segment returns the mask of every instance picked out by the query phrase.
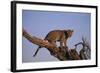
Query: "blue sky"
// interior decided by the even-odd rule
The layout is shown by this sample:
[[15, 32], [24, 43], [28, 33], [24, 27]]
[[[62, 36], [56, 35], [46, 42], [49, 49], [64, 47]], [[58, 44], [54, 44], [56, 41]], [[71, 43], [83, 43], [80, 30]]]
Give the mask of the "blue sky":
[[[90, 35], [91, 30], [90, 28], [91, 22], [90, 24], [91, 20], [91, 14], [89, 13], [85, 13], [69, 12], [62, 12], [48, 11], [44, 11], [28, 10], [23, 10], [22, 13], [22, 24], [24, 29], [30, 34], [39, 38], [40, 38], [44, 39], [48, 32], [50, 32], [52, 30], [58, 29], [62, 30], [73, 29], [74, 31], [74, 32], [73, 36], [69, 39], [68, 40], [68, 47], [70, 48], [74, 47], [75, 44], [81, 41], [82, 37], [82, 36], [86, 37], [89, 43], [91, 42], [90, 37], [91, 33]], [[51, 56], [49, 52], [46, 48], [41, 48], [41, 49], [38, 53], [36, 57], [32, 57], [35, 52], [37, 49], [38, 45], [33, 44], [29, 42], [26, 38], [23, 37], [22, 42], [22, 62], [24, 63], [31, 62], [35, 62], [52, 61], [57, 61], [59, 60], [52, 56]]]

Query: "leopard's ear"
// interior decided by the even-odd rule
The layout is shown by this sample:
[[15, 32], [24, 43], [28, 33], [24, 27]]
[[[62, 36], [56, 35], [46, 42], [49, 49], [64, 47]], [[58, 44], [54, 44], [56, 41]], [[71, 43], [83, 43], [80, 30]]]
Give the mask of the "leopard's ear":
[[74, 30], [71, 30], [71, 32], [74, 32]]
[[74, 32], [74, 30], [68, 29], [67, 32]]

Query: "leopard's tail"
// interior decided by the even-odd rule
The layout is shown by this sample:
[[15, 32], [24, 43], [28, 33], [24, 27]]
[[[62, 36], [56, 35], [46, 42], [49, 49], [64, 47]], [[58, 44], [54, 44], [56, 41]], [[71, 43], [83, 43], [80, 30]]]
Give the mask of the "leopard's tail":
[[35, 57], [36, 56], [41, 47], [42, 46], [39, 46], [36, 51], [34, 55], [32, 56]]

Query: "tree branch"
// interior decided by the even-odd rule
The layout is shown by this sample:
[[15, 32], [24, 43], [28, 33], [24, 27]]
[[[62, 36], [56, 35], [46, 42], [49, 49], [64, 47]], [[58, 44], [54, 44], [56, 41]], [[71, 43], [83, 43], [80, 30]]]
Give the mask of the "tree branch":
[[54, 51], [53, 47], [54, 49], [55, 47], [56, 52], [58, 52], [60, 50], [52, 44], [50, 43], [46, 40], [40, 39], [34, 36], [32, 36], [29, 34], [24, 30], [23, 31], [23, 36], [27, 39], [32, 43], [40, 46], [45, 47], [52, 51], [53, 50]]
[[32, 36], [29, 34], [24, 30], [23, 31], [23, 36], [32, 43], [40, 46], [43, 47], [47, 48], [50, 52], [54, 54], [54, 56], [60, 60], [66, 60], [66, 57], [64, 57], [65, 52], [64, 54], [64, 52], [60, 52], [59, 48], [58, 48], [54, 45], [50, 43], [46, 40], [40, 39], [34, 36]]
[[80, 60], [80, 57], [75, 49], [73, 51], [71, 48], [70, 52], [67, 47], [57, 47], [51, 43], [50, 43], [46, 40], [38, 38], [34, 36], [32, 36], [24, 30], [23, 31], [23, 36], [32, 43], [40, 46], [43, 47], [47, 48], [50, 52], [50, 53], [54, 53], [52, 55], [61, 61], [68, 60]]

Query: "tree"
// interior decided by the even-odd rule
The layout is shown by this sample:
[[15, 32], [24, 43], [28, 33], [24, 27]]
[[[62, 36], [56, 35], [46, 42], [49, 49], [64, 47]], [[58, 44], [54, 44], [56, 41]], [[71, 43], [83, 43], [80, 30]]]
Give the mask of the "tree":
[[[34, 44], [38, 45], [42, 47], [44, 47], [48, 49], [51, 54], [52, 52], [52, 56], [56, 57], [57, 59], [61, 61], [68, 60], [78, 60], [87, 59], [89, 58], [85, 56], [88, 55], [83, 52], [88, 50], [83, 50], [86, 48], [90, 49], [89, 45], [87, 45], [87, 42], [86, 44], [84, 38], [81, 39], [84, 41], [77, 44], [75, 44], [75, 48], [74, 49], [70, 49], [67, 47], [57, 47], [51, 43], [46, 40], [38, 38], [34, 36], [31, 36], [28, 32], [23, 29], [23, 36], [30, 42]], [[81, 50], [79, 54], [78, 54], [77, 50], [76, 50], [78, 45], [79, 45], [82, 44], [83, 48]]]

